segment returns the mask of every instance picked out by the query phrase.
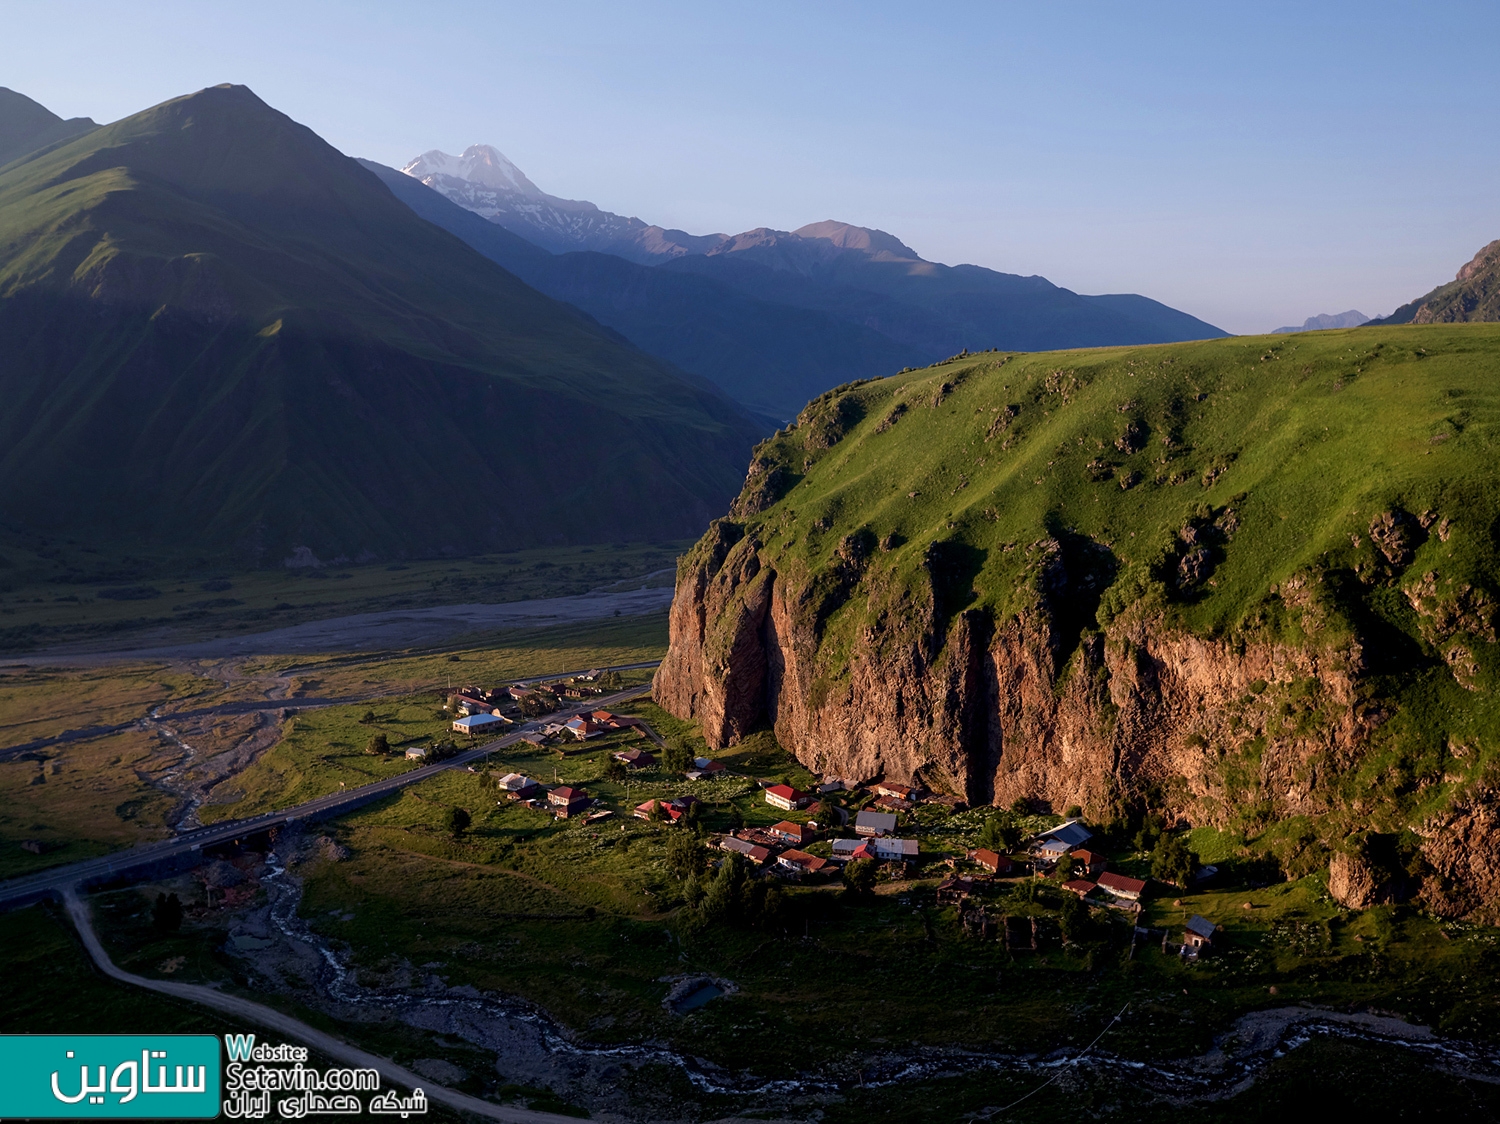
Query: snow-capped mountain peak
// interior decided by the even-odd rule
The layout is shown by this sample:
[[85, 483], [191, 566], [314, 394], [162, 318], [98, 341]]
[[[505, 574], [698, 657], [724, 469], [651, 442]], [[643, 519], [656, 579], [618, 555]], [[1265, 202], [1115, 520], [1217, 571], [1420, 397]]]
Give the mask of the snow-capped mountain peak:
[[431, 150], [416, 158], [403, 168], [403, 172], [426, 182], [429, 177], [443, 176], [502, 191], [535, 197], [544, 195], [525, 175], [521, 170], [493, 146], [477, 144], [469, 146], [460, 156], [453, 156], [438, 150]]

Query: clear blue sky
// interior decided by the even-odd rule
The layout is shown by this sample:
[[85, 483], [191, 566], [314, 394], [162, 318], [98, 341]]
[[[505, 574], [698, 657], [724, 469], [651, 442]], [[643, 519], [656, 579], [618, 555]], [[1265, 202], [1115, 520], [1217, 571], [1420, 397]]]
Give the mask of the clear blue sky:
[[609, 3], [557, 0], [540, 3], [178, 3], [0, 3], [0, 81], [65, 114], [109, 120], [218, 81], [242, 82], [346, 152], [398, 165], [423, 150], [494, 143], [545, 190], [693, 232], [787, 229], [829, 217], [890, 230], [931, 260], [1039, 274], [1081, 292], [1143, 292], [1238, 332], [1262, 331], [1321, 312], [1384, 313], [1446, 279], [1500, 231], [1500, 152], [1494, 108], [1500, 103], [1500, 3], [999, 3]]

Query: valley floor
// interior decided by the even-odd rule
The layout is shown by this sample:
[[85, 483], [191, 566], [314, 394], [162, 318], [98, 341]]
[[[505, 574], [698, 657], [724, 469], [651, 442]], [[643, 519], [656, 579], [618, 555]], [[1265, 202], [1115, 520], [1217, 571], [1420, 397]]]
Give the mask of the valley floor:
[[[657, 764], [622, 774], [608, 766], [613, 752], [641, 746], [707, 754], [698, 730], [643, 701], [629, 708], [651, 726], [651, 743], [626, 728], [586, 742], [511, 746], [484, 771], [451, 770], [320, 827], [287, 832], [259, 850], [227, 848], [187, 875], [93, 894], [88, 903], [104, 947], [123, 971], [253, 998], [448, 1087], [497, 1103], [618, 1120], [790, 1119], [829, 1122], [988, 1119], [1050, 1120], [1078, 1112], [1103, 1121], [1185, 1110], [1206, 1121], [1248, 1121], [1293, 1105], [1364, 1105], [1383, 1119], [1421, 1119], [1462, 1108], [1473, 1119], [1500, 1118], [1500, 938], [1493, 929], [1439, 922], [1405, 906], [1349, 913], [1330, 901], [1321, 875], [1264, 886], [1234, 872], [1215, 888], [1150, 900], [1138, 924], [1160, 935], [1197, 912], [1224, 926], [1220, 954], [1192, 965], [1132, 937], [1132, 922], [1106, 909], [1073, 945], [1023, 953], [971, 936], [935, 888], [975, 844], [989, 812], [922, 806], [902, 831], [920, 840], [924, 858], [908, 877], [882, 880], [869, 896], [845, 894], [837, 880], [787, 886], [778, 913], [735, 923], [696, 910], [678, 845], [691, 829], [630, 815], [643, 800], [696, 795], [706, 830], [770, 826], [787, 815], [764, 801], [764, 783], [809, 787], [814, 779], [763, 730], [721, 754], [723, 778], [691, 782]], [[498, 632], [471, 646], [365, 652], [122, 655], [92, 664], [28, 662], [0, 672], [0, 874], [7, 877], [168, 834], [177, 826], [275, 809], [409, 767], [399, 758], [365, 752], [376, 732], [395, 747], [433, 741], [452, 719], [440, 706], [450, 688], [654, 660], [666, 644], [660, 612]], [[222, 1029], [226, 1017], [94, 976], [56, 905], [0, 913], [0, 937], [20, 967], [0, 981], [0, 1031]], [[500, 798], [493, 779], [507, 770], [585, 789], [613, 814], [599, 821], [559, 820]], [[1030, 878], [995, 881], [979, 892], [994, 913], [1058, 918], [1062, 890]], [[715, 979], [727, 993], [681, 1015], [663, 1005], [675, 986]], [[188, 909], [180, 931], [159, 931], [150, 916], [157, 893], [177, 893]], [[61, 1010], [47, 998], [59, 990], [89, 998], [87, 1008]], [[1113, 852], [1125, 870], [1145, 862], [1121, 843]], [[447, 826], [454, 807], [473, 819], [458, 836]], [[1216, 840], [1193, 839], [1209, 858]]]

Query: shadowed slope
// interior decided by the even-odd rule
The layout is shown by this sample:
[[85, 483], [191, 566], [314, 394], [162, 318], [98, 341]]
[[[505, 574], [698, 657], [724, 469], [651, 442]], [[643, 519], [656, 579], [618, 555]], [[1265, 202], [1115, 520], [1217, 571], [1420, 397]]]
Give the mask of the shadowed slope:
[[0, 390], [14, 406], [0, 422], [0, 514], [25, 526], [138, 542], [273, 561], [301, 544], [326, 557], [663, 537], [692, 532], [733, 491], [755, 426], [739, 409], [548, 298], [409, 211], [369, 173], [242, 87], [225, 86], [168, 102], [16, 164], [0, 175], [0, 345], [12, 359], [0, 372]]

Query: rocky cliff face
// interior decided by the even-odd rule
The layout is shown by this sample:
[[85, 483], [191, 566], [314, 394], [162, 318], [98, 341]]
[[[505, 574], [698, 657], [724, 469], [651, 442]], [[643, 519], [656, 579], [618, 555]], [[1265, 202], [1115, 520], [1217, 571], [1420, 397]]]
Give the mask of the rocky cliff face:
[[723, 747], [763, 724], [813, 772], [856, 780], [918, 781], [976, 804], [1083, 810], [1100, 822], [1152, 811], [1180, 825], [1214, 825], [1240, 841], [1246, 861], [1273, 860], [1292, 877], [1332, 868], [1330, 889], [1351, 907], [1415, 896], [1447, 915], [1484, 915], [1500, 897], [1500, 824], [1494, 794], [1500, 771], [1500, 500], [1492, 474], [1493, 360], [1500, 337], [1484, 326], [1382, 329], [1358, 363], [1340, 336], [1307, 336], [1287, 345], [1203, 344], [1137, 353], [958, 356], [933, 368], [841, 388], [812, 401], [795, 424], [758, 446], [738, 500], [679, 564], [669, 652], [655, 679], [655, 699]]
[[[879, 584], [855, 584], [850, 596], [864, 596], [870, 625], [833, 675], [821, 645], [819, 607], [827, 582], [777, 570], [762, 557], [759, 542], [738, 523], [719, 520], [680, 566], [671, 616], [671, 647], [654, 680], [654, 698], [671, 713], [699, 721], [710, 745], [721, 748], [768, 721], [781, 744], [817, 773], [859, 781], [881, 777], [946, 790], [974, 804], [1012, 805], [1017, 799], [1054, 812], [1076, 804], [1103, 820], [1129, 800], [1142, 801], [1180, 823], [1224, 825], [1254, 807], [1263, 822], [1324, 815], [1340, 807], [1339, 776], [1356, 767], [1390, 710], [1369, 699], [1358, 641], [1325, 650], [1212, 640], [1175, 630], [1148, 614], [1124, 614], [1100, 632], [1066, 632], [1069, 603], [1088, 594], [1061, 565], [1043, 566], [1030, 609], [1002, 624], [972, 609], [942, 620], [936, 594], [915, 604], [882, 605]], [[1418, 878], [1401, 871], [1395, 861], [1359, 851], [1333, 853], [1329, 887], [1336, 899], [1355, 909], [1420, 894], [1426, 905], [1445, 915], [1490, 915], [1500, 878], [1500, 826], [1489, 793], [1481, 791], [1421, 826]], [[1329, 860], [1328, 843], [1309, 832], [1280, 856], [1289, 869], [1303, 874]], [[1374, 795], [1353, 800], [1354, 814], [1370, 812]], [[1058, 543], [1036, 544], [1037, 555], [1056, 558]]]
[[[1242, 796], [1227, 747], [1249, 747], [1260, 756], [1256, 779], [1268, 790], [1277, 813], [1297, 814], [1319, 810], [1309, 800], [1315, 758], [1348, 756], [1373, 719], [1357, 711], [1350, 652], [1320, 654], [1271, 646], [1241, 648], [1166, 630], [1148, 619], [1122, 617], [1102, 633], [1068, 639], [1059, 626], [1071, 591], [1066, 574], [1025, 613], [1000, 626], [977, 610], [958, 613], [944, 630], [931, 602], [900, 623], [900, 614], [884, 614], [897, 633], [877, 639], [873, 626], [850, 653], [845, 674], [821, 681], [814, 592], [792, 575], [780, 575], [759, 557], [757, 543], [736, 525], [721, 520], [681, 567], [671, 617], [671, 648], [654, 681], [655, 699], [673, 713], [700, 721], [709, 744], [721, 748], [767, 720], [784, 746], [817, 772], [852, 779], [920, 780], [978, 803], [1010, 804], [1020, 798], [1059, 810], [1076, 803], [1101, 816], [1124, 790], [1158, 790], [1172, 813], [1197, 818]], [[1284, 696], [1315, 681], [1317, 728], [1260, 745], [1279, 724]]]

